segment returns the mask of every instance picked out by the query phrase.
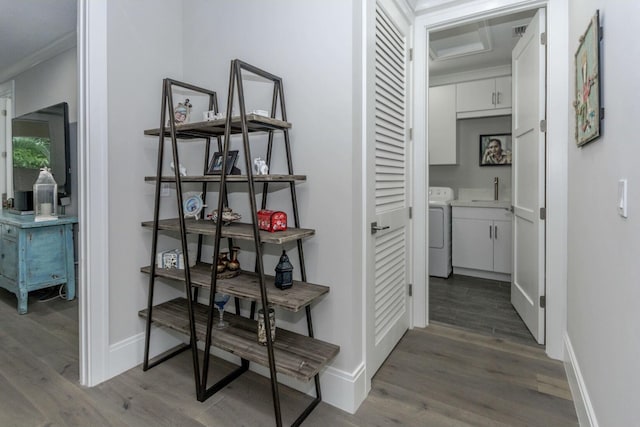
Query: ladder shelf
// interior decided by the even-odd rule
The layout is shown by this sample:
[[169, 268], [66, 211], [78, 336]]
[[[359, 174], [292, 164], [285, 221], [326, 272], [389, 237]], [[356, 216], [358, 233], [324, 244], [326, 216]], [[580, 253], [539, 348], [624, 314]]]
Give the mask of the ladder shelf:
[[[314, 338], [310, 306], [329, 292], [329, 287], [307, 282], [302, 240], [314, 236], [315, 230], [300, 227], [295, 184], [306, 181], [306, 176], [293, 174], [289, 130], [291, 126], [286, 117], [282, 79], [239, 60], [232, 60], [231, 65], [228, 100], [225, 118], [202, 122], [177, 124], [166, 117], [174, 117], [173, 88], [189, 90], [209, 96], [209, 109], [218, 114], [217, 97], [215, 92], [171, 79], [164, 79], [159, 128], [144, 131], [145, 135], [158, 136], [158, 159], [156, 176], [145, 176], [145, 181], [155, 183], [154, 220], [142, 222], [142, 226], [152, 231], [151, 262], [140, 271], [149, 275], [149, 291], [147, 308], [140, 311], [139, 315], [146, 319], [145, 346], [143, 369], [147, 370], [185, 350], [191, 349], [197, 399], [203, 401], [223, 388], [248, 369], [250, 361], [269, 368], [276, 426], [282, 425], [277, 373], [306, 381], [314, 380], [316, 396], [291, 425], [298, 426], [322, 399], [318, 373], [340, 352], [338, 346]], [[218, 213], [228, 206], [228, 183], [246, 183], [250, 212], [245, 221], [225, 225], [202, 219], [205, 212], [200, 213], [200, 219], [186, 219], [183, 210], [183, 187], [185, 183], [201, 184], [204, 202], [208, 191], [218, 193]], [[255, 182], [262, 184], [261, 208], [266, 209], [270, 184], [288, 185], [293, 213], [286, 231], [271, 233], [258, 229]], [[262, 253], [264, 244], [293, 244], [297, 246], [300, 277], [290, 289], [280, 290], [274, 286], [274, 277], [265, 274]], [[256, 303], [264, 307], [272, 305], [293, 312], [304, 311], [307, 323], [307, 337], [278, 327], [275, 339], [270, 335], [269, 316], [265, 316], [266, 346], [257, 342], [255, 315]], [[232, 248], [234, 240], [251, 241], [256, 255], [255, 272], [242, 271], [237, 277], [218, 279], [214, 267], [224, 238]], [[253, 175], [249, 134], [267, 133], [266, 164], [271, 168], [275, 132], [283, 133], [287, 167], [286, 174]], [[169, 142], [173, 164], [180, 165], [178, 141], [206, 140], [202, 175], [181, 176], [177, 166], [172, 176], [162, 175], [165, 143]], [[246, 113], [242, 72], [254, 74], [274, 84], [270, 116]], [[230, 175], [225, 161], [220, 175], [207, 174], [212, 147], [226, 159], [230, 150], [230, 137], [235, 134], [241, 135], [245, 175]], [[158, 235], [162, 231], [179, 235], [185, 266], [183, 270], [158, 268], [155, 260], [158, 247]], [[152, 325], [172, 329], [188, 337], [189, 344], [184, 344], [150, 361], [149, 348]], [[216, 347], [240, 356], [242, 363], [237, 369], [213, 385], [207, 386], [211, 347]], [[153, 300], [156, 278], [181, 282], [185, 287], [185, 297], [154, 305]], [[222, 330], [212, 328], [218, 313], [213, 304], [215, 293], [224, 293], [235, 298], [235, 315], [225, 311], [224, 316], [231, 326]], [[177, 218], [160, 219], [161, 187], [162, 183], [175, 183]], [[189, 233], [199, 236], [195, 265], [190, 267], [187, 240]], [[213, 255], [209, 263], [202, 260], [203, 236], [213, 236]], [[251, 301], [251, 314], [246, 318], [240, 314], [239, 299]], [[208, 304], [199, 303], [199, 289], [209, 290]], [[231, 116], [235, 99], [239, 103], [240, 115]], [[198, 342], [204, 343], [204, 359], [198, 356]], [[275, 117], [279, 106], [281, 120]]]

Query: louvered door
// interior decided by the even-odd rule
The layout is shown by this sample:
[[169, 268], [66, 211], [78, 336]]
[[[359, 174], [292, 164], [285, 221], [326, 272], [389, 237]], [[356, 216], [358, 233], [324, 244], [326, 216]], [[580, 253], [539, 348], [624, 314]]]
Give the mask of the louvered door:
[[408, 202], [408, 137], [407, 127], [408, 108], [407, 95], [407, 44], [408, 24], [399, 13], [391, 1], [376, 3], [375, 18], [375, 50], [373, 55], [374, 69], [371, 74], [373, 93], [367, 94], [373, 98], [368, 118], [372, 125], [367, 144], [369, 173], [368, 178], [368, 207], [373, 219], [369, 236], [369, 274], [367, 282], [368, 305], [367, 326], [367, 372], [369, 379], [377, 370], [407, 329], [409, 321], [408, 280], [410, 253]]

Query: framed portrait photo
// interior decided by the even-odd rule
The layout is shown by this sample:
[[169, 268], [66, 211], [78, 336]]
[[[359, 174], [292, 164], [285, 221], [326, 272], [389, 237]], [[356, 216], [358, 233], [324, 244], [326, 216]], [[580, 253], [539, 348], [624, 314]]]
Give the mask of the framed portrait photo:
[[[223, 164], [223, 153], [219, 152], [215, 152], [212, 158], [207, 171], [207, 175], [218, 175], [222, 174]], [[235, 166], [238, 156], [238, 150], [233, 150], [228, 152], [226, 163], [226, 169], [227, 175], [233, 174], [236, 169]]]
[[578, 48], [575, 54], [575, 99], [574, 104], [576, 117], [575, 124], [576, 145], [581, 146], [600, 137], [601, 133], [601, 121], [604, 115], [604, 110], [601, 106], [600, 51], [600, 44], [601, 36], [599, 22], [599, 12], [597, 11], [590, 21], [584, 34], [580, 39]]
[[511, 134], [492, 134], [490, 135], [480, 135], [479, 142], [479, 166], [495, 166], [512, 165], [512, 139]]

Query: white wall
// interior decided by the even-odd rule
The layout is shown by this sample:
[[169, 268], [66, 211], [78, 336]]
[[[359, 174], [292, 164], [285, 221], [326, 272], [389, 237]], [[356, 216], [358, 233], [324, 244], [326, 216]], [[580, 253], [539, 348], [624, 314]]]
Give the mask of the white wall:
[[76, 48], [75, 47], [39, 64], [15, 77], [15, 115], [19, 116], [42, 108], [62, 102], [67, 102], [69, 106], [69, 122], [77, 122], [77, 102], [78, 96]]
[[[201, 0], [165, 1], [160, 9], [153, 0], [134, 2], [119, 0], [108, 2], [109, 170], [109, 297], [110, 372], [115, 373], [140, 361], [143, 325], [136, 312], [146, 306], [148, 278], [137, 271], [149, 262], [151, 232], [140, 227], [140, 221], [153, 219], [153, 185], [143, 183], [144, 176], [155, 174], [157, 139], [142, 136], [144, 129], [159, 126], [161, 78], [170, 77], [218, 91], [220, 109], [226, 108], [230, 59], [238, 58], [283, 77], [288, 119], [294, 124], [291, 133], [294, 172], [307, 175], [307, 182], [296, 186], [302, 226], [316, 229], [316, 235], [304, 242], [308, 281], [331, 286], [331, 293], [313, 305], [312, 311], [316, 337], [341, 345], [341, 351], [329, 370], [349, 384], [359, 373], [364, 359], [362, 340], [361, 266], [359, 213], [360, 163], [360, 48], [359, 3], [340, 1], [260, 1], [214, 2]], [[181, 161], [190, 171], [202, 167], [202, 144], [191, 147], [180, 146]], [[248, 108], [268, 108], [270, 104], [256, 82], [247, 82]], [[301, 332], [307, 332], [304, 313], [278, 312], [278, 322]], [[288, 191], [271, 192], [269, 206], [291, 212]], [[247, 213], [246, 193], [236, 186], [230, 202], [241, 212]], [[185, 293], [181, 286], [158, 286], [156, 301]], [[267, 247], [265, 270], [273, 270], [282, 247]], [[276, 139], [273, 171], [284, 169], [281, 139]], [[195, 99], [192, 117], [197, 121], [203, 109], [201, 100]], [[325, 389], [325, 400], [340, 400], [339, 391]], [[249, 246], [241, 253], [243, 265], [252, 265]], [[285, 245], [296, 266], [295, 245]], [[265, 153], [263, 137], [255, 146], [263, 147], [252, 156]], [[175, 93], [175, 102], [191, 95]], [[175, 199], [162, 199], [169, 209]], [[209, 198], [209, 210], [214, 207], [215, 198]]]
[[[238, 58], [275, 74], [283, 78], [288, 119], [293, 125], [291, 133], [294, 172], [307, 175], [307, 181], [296, 186], [302, 226], [316, 229], [316, 235], [303, 243], [308, 281], [331, 286], [330, 293], [312, 306], [315, 335], [321, 339], [340, 345], [342, 350], [332, 364], [333, 368], [352, 374], [363, 361], [361, 281], [360, 269], [360, 238], [353, 238], [352, 230], [359, 230], [358, 194], [360, 175], [359, 121], [354, 119], [360, 107], [354, 93], [359, 90], [358, 63], [354, 63], [354, 56], [360, 45], [354, 41], [354, 4], [350, 1], [255, 1], [215, 2], [200, 0], [185, 1], [184, 16], [184, 75], [186, 81], [218, 91], [222, 110], [226, 105], [230, 60]], [[261, 90], [261, 84], [247, 82], [248, 108], [269, 108], [271, 92]], [[306, 329], [305, 313], [278, 312], [278, 322], [288, 322], [290, 327], [304, 333]], [[270, 194], [269, 207], [291, 211], [288, 189]], [[276, 138], [273, 170], [283, 172], [284, 151], [281, 139]], [[270, 257], [265, 257], [265, 270], [272, 271], [276, 264], [280, 247], [266, 247]], [[231, 201], [242, 213], [247, 204], [246, 192], [234, 193]], [[258, 138], [253, 156], [264, 153], [266, 147], [265, 138]], [[253, 263], [248, 246], [243, 261]], [[290, 255], [294, 255], [296, 245], [286, 245]]]
[[[139, 273], [140, 267], [150, 263], [151, 232], [140, 227], [141, 221], [153, 219], [153, 199], [154, 185], [144, 183], [144, 175], [154, 175], [157, 156], [157, 139], [143, 136], [144, 129], [158, 128], [162, 90], [162, 79], [166, 77], [180, 78], [182, 73], [182, 1], [163, 0], [161, 8], [155, 0], [138, 1], [110, 0], [107, 5], [108, 86], [109, 184], [109, 324], [110, 343], [115, 344], [144, 332], [144, 323], [136, 313], [147, 305], [148, 276]], [[168, 293], [184, 293], [159, 286], [157, 296], [158, 300], [166, 299]], [[141, 360], [128, 360], [129, 367]]]
[[[569, 36], [571, 55], [576, 51], [579, 39], [595, 12], [599, 8], [604, 34], [602, 49], [601, 80], [604, 106], [606, 110], [603, 133], [600, 139], [581, 148], [575, 147], [573, 131], [574, 113], [569, 105], [570, 131], [568, 136], [569, 186], [567, 333], [582, 380], [590, 400], [585, 403], [593, 425], [612, 426], [637, 426], [638, 385], [640, 381], [640, 312], [637, 307], [640, 295], [638, 258], [640, 254], [640, 170], [637, 166], [640, 150], [637, 140], [636, 118], [640, 113], [640, 106], [637, 102], [640, 85], [635, 66], [640, 64], [640, 45], [629, 41], [629, 28], [635, 26], [640, 15], [640, 2], [594, 0], [570, 0]], [[616, 211], [617, 181], [623, 177], [629, 180], [629, 216], [626, 220], [618, 216]], [[575, 81], [572, 55], [569, 79], [572, 95]]]
[[511, 166], [479, 166], [479, 139], [481, 135], [507, 133], [511, 133], [511, 116], [492, 117], [457, 120], [458, 165], [435, 165], [429, 167], [429, 186], [439, 186], [452, 187], [456, 198], [458, 198], [458, 188], [483, 188], [493, 190], [493, 177], [499, 177], [499, 198], [511, 200]]

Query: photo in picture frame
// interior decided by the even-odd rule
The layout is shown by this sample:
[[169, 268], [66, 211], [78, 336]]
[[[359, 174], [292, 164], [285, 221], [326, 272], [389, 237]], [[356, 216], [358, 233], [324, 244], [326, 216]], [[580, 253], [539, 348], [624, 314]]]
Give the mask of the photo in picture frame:
[[[223, 164], [222, 159], [224, 154], [220, 152], [215, 152], [212, 158], [207, 171], [207, 175], [218, 175], [222, 174]], [[226, 163], [226, 167], [227, 175], [232, 174], [239, 174], [239, 170], [235, 166], [238, 156], [239, 150], [232, 150], [228, 152]]]
[[479, 142], [479, 166], [491, 166], [512, 165], [512, 138], [511, 134], [490, 134], [488, 135], [480, 135]]
[[575, 54], [575, 131], [576, 145], [581, 146], [597, 139], [601, 136], [601, 121], [604, 115], [604, 110], [601, 106], [600, 47], [601, 33], [599, 23], [599, 11], [596, 11], [579, 42], [578, 48]]

